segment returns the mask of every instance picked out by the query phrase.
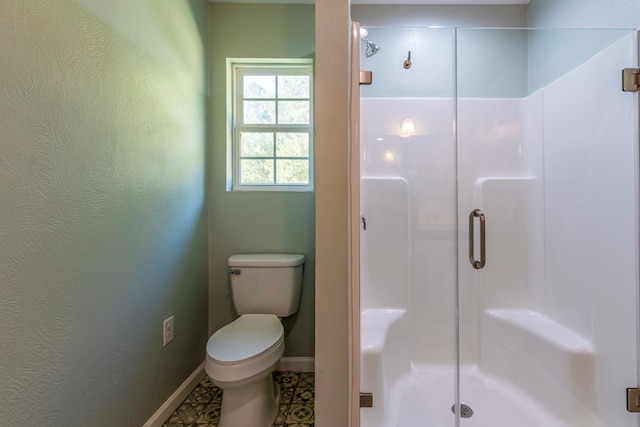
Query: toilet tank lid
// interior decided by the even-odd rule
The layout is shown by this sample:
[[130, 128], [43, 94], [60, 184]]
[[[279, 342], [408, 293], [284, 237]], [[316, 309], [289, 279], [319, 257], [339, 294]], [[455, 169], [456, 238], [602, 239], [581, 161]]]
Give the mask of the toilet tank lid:
[[297, 266], [303, 264], [305, 260], [304, 255], [298, 254], [237, 254], [229, 257], [228, 262], [228, 266], [233, 267], [286, 267]]

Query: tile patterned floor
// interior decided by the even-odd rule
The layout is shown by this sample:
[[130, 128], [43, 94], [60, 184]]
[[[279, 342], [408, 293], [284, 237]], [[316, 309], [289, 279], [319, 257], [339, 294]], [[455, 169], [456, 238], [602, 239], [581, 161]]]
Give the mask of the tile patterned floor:
[[[281, 400], [279, 410], [273, 427], [314, 427], [314, 372], [273, 372], [273, 379], [279, 383], [281, 390]], [[163, 427], [217, 427], [219, 421], [222, 390], [217, 387], [206, 376], [166, 422]]]

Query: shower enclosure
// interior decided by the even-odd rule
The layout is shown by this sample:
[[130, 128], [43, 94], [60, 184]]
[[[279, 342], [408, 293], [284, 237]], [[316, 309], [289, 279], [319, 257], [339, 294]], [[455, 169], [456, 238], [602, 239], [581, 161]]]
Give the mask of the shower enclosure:
[[622, 69], [638, 67], [638, 43], [636, 31], [614, 30], [395, 28], [368, 28], [367, 41], [380, 48], [373, 56], [361, 51], [360, 69], [373, 71], [373, 84], [361, 87], [360, 116], [361, 227], [360, 232], [360, 378], [362, 427], [399, 426], [638, 427], [639, 418], [627, 409], [627, 388], [638, 387], [638, 94], [622, 91]]

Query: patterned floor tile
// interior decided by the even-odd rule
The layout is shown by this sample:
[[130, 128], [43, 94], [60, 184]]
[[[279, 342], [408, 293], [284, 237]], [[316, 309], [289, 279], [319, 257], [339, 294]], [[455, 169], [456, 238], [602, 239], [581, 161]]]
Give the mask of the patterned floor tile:
[[299, 378], [299, 372], [291, 372], [287, 371], [283, 372], [276, 371], [278, 372], [274, 372], [274, 380], [278, 382], [281, 387], [294, 387], [297, 385]]
[[204, 387], [209, 388], [218, 389], [218, 388], [211, 380], [206, 374], [202, 380], [201, 379], [200, 385]]
[[212, 401], [216, 393], [215, 389], [205, 387], [199, 384], [191, 393], [184, 402], [187, 403], [208, 403]]
[[314, 423], [314, 414], [313, 407], [306, 405], [302, 405], [292, 404], [289, 409], [287, 415], [286, 421], [287, 425], [296, 424], [308, 425]]
[[187, 424], [192, 424], [196, 422], [200, 416], [207, 408], [207, 404], [196, 404], [184, 403], [178, 407], [178, 408], [167, 421], [167, 424], [180, 424], [178, 423]]
[[221, 406], [217, 405], [209, 405], [206, 410], [201, 413], [199, 417], [196, 421], [196, 424], [200, 425], [203, 424], [209, 424], [218, 425], [220, 418]]
[[274, 421], [274, 425], [278, 425], [285, 424], [286, 421], [287, 413], [289, 406], [288, 404], [284, 405], [281, 404], [278, 409], [278, 412]]
[[315, 376], [313, 372], [303, 372], [299, 374], [299, 379], [296, 387], [310, 388], [314, 389], [314, 380]]
[[280, 390], [280, 404], [283, 405], [287, 405], [291, 403], [294, 397], [294, 394], [296, 390], [294, 387], [281, 387]]
[[[313, 405], [314, 401], [314, 373], [302, 372], [274, 372], [273, 379], [279, 383], [281, 392], [279, 409], [273, 427], [314, 427]], [[163, 427], [217, 427], [219, 422], [222, 396], [222, 392], [206, 375], [192, 392], [166, 422]]]
[[314, 390], [307, 388], [296, 388], [292, 400], [292, 404], [303, 404], [312, 407], [314, 402]]

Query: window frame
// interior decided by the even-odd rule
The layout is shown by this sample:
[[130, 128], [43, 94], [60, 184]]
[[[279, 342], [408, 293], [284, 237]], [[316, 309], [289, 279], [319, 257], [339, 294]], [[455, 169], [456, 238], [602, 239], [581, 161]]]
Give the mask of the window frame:
[[[313, 122], [313, 63], [311, 59], [280, 59], [274, 60], [238, 59], [227, 59], [228, 90], [227, 111], [228, 132], [227, 151], [227, 191], [314, 192], [313, 143], [313, 135], [314, 131]], [[261, 184], [244, 184], [240, 183], [241, 165], [241, 160], [251, 157], [240, 157], [240, 140], [241, 132], [259, 132], [274, 133], [274, 138], [277, 133], [308, 133], [308, 157], [295, 157], [290, 159], [299, 159], [308, 161], [309, 182], [304, 184], [278, 184], [277, 182]], [[281, 76], [292, 75], [309, 76], [309, 124], [245, 124], [243, 102], [253, 98], [244, 98], [243, 77], [249, 75], [268, 75]], [[274, 98], [266, 98], [275, 101], [277, 118], [277, 105], [279, 100], [286, 101], [307, 101], [307, 98], [278, 98], [277, 83]], [[278, 157], [274, 140], [274, 151], [272, 157], [259, 157], [273, 159], [274, 165], [274, 181], [278, 179], [276, 163], [277, 159], [288, 159], [288, 157]]]

